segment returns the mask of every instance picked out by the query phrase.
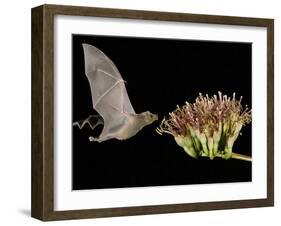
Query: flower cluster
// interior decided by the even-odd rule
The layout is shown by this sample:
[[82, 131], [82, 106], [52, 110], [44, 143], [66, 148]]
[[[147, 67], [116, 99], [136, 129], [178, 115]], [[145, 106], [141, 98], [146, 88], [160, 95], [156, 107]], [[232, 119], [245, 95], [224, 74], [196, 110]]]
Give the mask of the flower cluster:
[[251, 109], [250, 111], [246, 105], [245, 110], [241, 104], [242, 97], [237, 101], [234, 92], [232, 98], [222, 94], [221, 92], [218, 92], [218, 96], [214, 94], [211, 98], [207, 95], [204, 96], [200, 93], [193, 104], [186, 102], [184, 106], [180, 107], [178, 106], [173, 112], [169, 113], [168, 119], [164, 118], [159, 127], [155, 130], [161, 135], [167, 133], [173, 135], [178, 145], [180, 145], [191, 156], [195, 158], [199, 156], [206, 156], [212, 159], [218, 156], [227, 159], [231, 157], [233, 145], [238, 136], [243, 125], [250, 123], [251, 119]]

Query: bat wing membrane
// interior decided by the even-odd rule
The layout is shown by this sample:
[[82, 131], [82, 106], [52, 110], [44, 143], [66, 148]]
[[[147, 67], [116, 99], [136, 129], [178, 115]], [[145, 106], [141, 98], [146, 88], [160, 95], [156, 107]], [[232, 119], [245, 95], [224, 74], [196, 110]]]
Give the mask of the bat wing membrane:
[[104, 126], [103, 131], [101, 135], [116, 132], [124, 122], [127, 113], [136, 114], [132, 106], [128, 96], [124, 81], [116, 66], [114, 64], [105, 54], [98, 49], [93, 46], [87, 44], [83, 44], [84, 51], [85, 65], [85, 72], [90, 84], [93, 108], [101, 115], [104, 120]]

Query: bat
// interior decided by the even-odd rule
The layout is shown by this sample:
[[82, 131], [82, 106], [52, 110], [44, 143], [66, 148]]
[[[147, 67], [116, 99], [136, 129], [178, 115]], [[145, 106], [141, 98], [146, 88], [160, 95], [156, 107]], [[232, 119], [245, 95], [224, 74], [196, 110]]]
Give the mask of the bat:
[[102, 131], [98, 137], [89, 136], [89, 140], [92, 141], [102, 142], [111, 139], [125, 140], [134, 136], [144, 127], [158, 120], [158, 116], [148, 111], [136, 114], [131, 103], [125, 86], [125, 82], [117, 68], [110, 58], [105, 55], [100, 49], [88, 44], [82, 44], [84, 53], [85, 69], [85, 74], [89, 82], [91, 93], [93, 109], [97, 111], [99, 115], [90, 115], [87, 119], [79, 121], [73, 123], [74, 126], [78, 126], [81, 130], [86, 125], [90, 126], [93, 131], [98, 125], [103, 125]]

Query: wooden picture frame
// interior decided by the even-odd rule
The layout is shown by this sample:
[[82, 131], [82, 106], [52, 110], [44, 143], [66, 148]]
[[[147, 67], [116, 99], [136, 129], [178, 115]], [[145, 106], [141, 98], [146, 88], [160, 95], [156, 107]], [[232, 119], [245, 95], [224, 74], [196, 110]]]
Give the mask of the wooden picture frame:
[[[153, 214], [195, 211], [227, 209], [272, 206], [274, 205], [274, 23], [273, 19], [250, 18], [238, 17], [175, 13], [113, 9], [70, 6], [52, 5], [43, 5], [32, 9], [32, 123], [32, 191], [31, 213], [32, 217], [45, 221], [58, 220], [90, 218]], [[54, 124], [54, 62], [54, 15], [86, 16], [89, 17], [116, 18], [159, 21], [165, 22], [180, 22], [212, 24], [223, 25], [232, 25], [262, 27], [267, 28], [267, 161], [267, 197], [260, 199], [189, 203], [183, 203], [159, 205], [106, 208], [90, 209], [82, 209], [58, 211], [54, 210], [54, 144], [53, 140]]]

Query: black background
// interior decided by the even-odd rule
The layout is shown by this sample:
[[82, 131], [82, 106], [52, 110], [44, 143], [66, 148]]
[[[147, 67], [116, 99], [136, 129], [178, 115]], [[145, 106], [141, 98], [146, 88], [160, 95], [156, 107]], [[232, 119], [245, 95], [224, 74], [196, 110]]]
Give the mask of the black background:
[[[243, 105], [247, 104], [251, 109], [251, 43], [240, 43], [182, 40], [97, 36], [73, 35], [73, 64], [73, 121], [84, 119], [89, 115], [95, 113], [92, 107], [90, 88], [84, 70], [84, 60], [82, 44], [87, 43], [93, 45], [103, 51], [116, 65], [125, 81], [129, 97], [136, 113], [148, 110], [159, 115], [160, 120], [175, 108], [176, 104], [183, 105], [185, 101], [193, 102], [200, 92], [210, 96], [222, 90], [223, 94], [231, 95], [236, 92], [237, 97], [243, 96]], [[251, 181], [251, 163], [235, 159], [226, 160], [218, 159], [210, 160], [206, 158], [194, 159], [188, 156], [175, 142], [172, 136], [167, 135], [163, 136], [158, 135], [154, 130], [160, 121], [144, 128], [134, 137], [125, 141], [111, 140], [100, 143], [90, 143], [88, 137], [92, 135], [98, 135], [102, 128], [94, 133], [88, 127], [80, 131], [77, 126], [73, 128], [72, 174], [74, 190], [85, 189], [112, 188], [192, 184]], [[251, 155], [251, 124], [242, 129], [243, 135], [239, 137], [234, 146], [233, 151], [242, 154]]]

